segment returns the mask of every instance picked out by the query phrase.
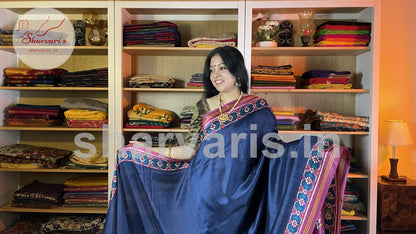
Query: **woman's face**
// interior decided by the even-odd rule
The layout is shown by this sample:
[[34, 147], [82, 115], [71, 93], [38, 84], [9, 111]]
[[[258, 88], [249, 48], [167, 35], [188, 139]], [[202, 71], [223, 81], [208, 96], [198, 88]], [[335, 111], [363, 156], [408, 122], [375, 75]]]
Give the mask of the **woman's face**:
[[224, 63], [220, 55], [216, 54], [211, 58], [210, 67], [210, 79], [213, 85], [219, 92], [223, 92], [225, 93], [235, 91], [239, 89], [235, 84], [236, 82], [236, 78], [230, 72], [228, 68]]

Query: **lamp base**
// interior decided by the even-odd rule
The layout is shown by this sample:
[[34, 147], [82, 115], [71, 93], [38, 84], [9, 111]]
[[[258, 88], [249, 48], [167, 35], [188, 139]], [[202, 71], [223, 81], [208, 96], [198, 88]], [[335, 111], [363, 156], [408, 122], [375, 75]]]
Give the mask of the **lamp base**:
[[396, 178], [392, 178], [388, 176], [384, 175], [381, 176], [382, 180], [389, 182], [396, 183], [407, 183], [407, 181], [406, 176], [400, 176]]

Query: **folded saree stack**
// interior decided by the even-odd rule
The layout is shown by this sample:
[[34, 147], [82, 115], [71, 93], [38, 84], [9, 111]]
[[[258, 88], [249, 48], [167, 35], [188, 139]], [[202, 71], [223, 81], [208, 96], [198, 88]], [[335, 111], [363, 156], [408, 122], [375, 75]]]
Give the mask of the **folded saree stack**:
[[39, 105], [21, 104], [17, 104], [9, 108], [8, 112], [7, 126], [34, 127], [48, 127], [53, 126], [62, 125], [64, 120], [61, 108], [57, 105]]
[[291, 65], [273, 66], [258, 65], [256, 66], [252, 66], [251, 76], [252, 82], [251, 84], [253, 89], [259, 89], [264, 88], [271, 89], [269, 88], [284, 89], [294, 89], [296, 86], [296, 81], [293, 70]]
[[172, 127], [178, 124], [179, 117], [172, 111], [159, 108], [150, 105], [145, 103], [139, 103], [135, 105], [134, 104], [133, 108], [128, 111], [127, 115], [129, 120], [126, 124], [126, 128], [139, 128], [160, 129]]
[[24, 186], [18, 190], [14, 192], [12, 201], [11, 206], [16, 207], [39, 208], [45, 208], [50, 209], [62, 205], [63, 201], [62, 195], [64, 190], [64, 184], [52, 184], [44, 183], [36, 180]]
[[351, 71], [338, 71], [340, 72], [329, 70], [310, 70], [302, 74], [302, 78], [300, 84], [302, 88], [311, 89], [351, 89], [352, 85], [350, 82], [351, 76]]
[[182, 110], [180, 114], [180, 127], [183, 129], [189, 129], [191, 121], [194, 111], [196, 107], [197, 106], [185, 106]]
[[347, 182], [344, 193], [344, 200], [342, 208], [342, 214], [346, 216], [366, 215], [366, 208], [365, 204], [361, 201], [359, 197], [360, 193], [356, 186], [351, 183], [351, 182], [347, 181]]
[[8, 168], [38, 168], [42, 167], [51, 168], [57, 168], [62, 166], [66, 163], [73, 152], [69, 150], [57, 149], [58, 148], [36, 146], [24, 144], [13, 144], [0, 147], [0, 166]]
[[41, 70], [26, 68], [18, 68], [10, 67], [4, 69], [4, 75], [5, 79], [4, 84], [6, 86], [27, 86], [31, 87], [36, 86], [42, 86], [51, 87], [55, 86], [59, 83], [61, 74], [68, 71], [58, 68], [53, 69]]
[[71, 72], [67, 72], [60, 74], [60, 79], [59, 86], [78, 87], [107, 87], [108, 85], [108, 68], [99, 68], [95, 69], [86, 70]]
[[160, 22], [147, 24], [129, 25], [123, 25], [123, 42], [124, 46], [180, 46], [180, 34], [177, 25], [171, 22], [165, 21]]
[[13, 29], [0, 29], [0, 45], [3, 46], [9, 46], [13, 45]]
[[107, 207], [108, 197], [108, 190], [107, 192], [108, 184], [106, 175], [101, 176], [83, 176], [75, 177], [67, 179], [64, 183], [65, 187], [63, 196], [64, 200], [63, 206], [68, 207]]
[[237, 38], [235, 34], [231, 33], [227, 32], [229, 33], [223, 33], [205, 36], [203, 37], [197, 37], [192, 39], [187, 42], [188, 47], [214, 47], [231, 46], [233, 47], [237, 45]]
[[343, 115], [336, 113], [324, 112], [308, 109], [305, 113], [305, 123], [311, 123], [311, 130], [324, 131], [346, 131], [350, 132], [363, 131], [369, 131], [369, 118], [364, 116], [349, 116]]
[[337, 21], [329, 21], [317, 26], [316, 32], [314, 36], [314, 42], [315, 46], [366, 46], [370, 43], [371, 37], [371, 23], [359, 22]]
[[102, 102], [97, 100], [89, 99], [75, 98], [67, 99], [59, 106], [63, 109], [67, 109], [64, 113], [66, 120], [67, 126], [71, 128], [103, 128], [103, 124], [104, 125], [108, 124], [108, 114], [107, 112], [108, 104]]
[[65, 168], [78, 169], [90, 169], [103, 170], [108, 168], [108, 158], [103, 156], [101, 152], [97, 151], [95, 154], [89, 157], [81, 157], [74, 154], [70, 156], [70, 157], [67, 163], [66, 162]]
[[203, 74], [201, 73], [196, 73], [192, 75], [192, 76], [188, 83], [187, 81], [186, 88], [199, 88], [203, 89]]
[[296, 114], [296, 113], [289, 111], [281, 111], [273, 110], [275, 116], [277, 120], [278, 126], [278, 130], [295, 130], [297, 129], [297, 125], [300, 121], [300, 119]]
[[38, 213], [34, 216], [32, 212], [27, 214], [21, 214], [16, 222], [2, 231], [0, 231], [1, 234], [21, 234], [25, 233], [36, 234], [64, 234], [62, 233], [70, 234], [96, 234], [103, 233], [103, 228], [105, 219], [105, 215], [101, 214], [44, 214]]
[[175, 83], [175, 79], [171, 77], [158, 75], [144, 74], [138, 74], [128, 78], [129, 80], [129, 87], [138, 88], [171, 88], [173, 87]]

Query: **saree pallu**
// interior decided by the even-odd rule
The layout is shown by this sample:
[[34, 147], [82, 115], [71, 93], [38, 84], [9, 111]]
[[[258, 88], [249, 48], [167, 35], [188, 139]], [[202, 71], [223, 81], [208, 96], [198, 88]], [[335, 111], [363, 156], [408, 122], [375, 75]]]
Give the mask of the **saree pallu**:
[[[296, 141], [285, 143], [273, 137], [277, 132], [276, 120], [266, 101], [248, 94], [242, 98], [239, 104], [229, 115], [229, 119], [222, 123], [218, 121], [218, 110], [211, 111], [204, 117], [201, 132], [202, 141], [193, 159], [189, 161], [179, 160], [166, 157], [134, 145], [129, 145], [119, 150], [117, 156], [110, 203], [106, 218], [105, 233], [285, 233], [311, 233], [319, 226], [320, 231], [339, 232], [342, 197], [342, 187], [345, 183], [349, 162], [348, 153], [340, 146], [340, 152], [328, 141], [319, 140], [315, 137], [304, 137]], [[234, 103], [232, 102], [224, 106], [224, 114], [231, 108]], [[254, 135], [269, 136], [270, 142]], [[341, 157], [335, 157], [334, 152], [340, 153]], [[238, 142], [233, 142], [237, 136]]]

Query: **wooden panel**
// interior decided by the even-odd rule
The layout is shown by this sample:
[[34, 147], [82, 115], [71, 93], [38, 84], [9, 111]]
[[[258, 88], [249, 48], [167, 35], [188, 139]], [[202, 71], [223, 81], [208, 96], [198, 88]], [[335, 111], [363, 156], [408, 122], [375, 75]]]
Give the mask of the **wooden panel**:
[[92, 92], [84, 91], [86, 92], [63, 91], [35, 91], [32, 90], [28, 91], [21, 91], [20, 103], [24, 104], [43, 105], [60, 105], [65, 99], [70, 98], [88, 98], [97, 100], [106, 103], [108, 102], [108, 95], [105, 91], [103, 92]]
[[[44, 134], [40, 134], [39, 132], [29, 131], [22, 131], [21, 134], [20, 143], [24, 144], [28, 144], [38, 146], [43, 146], [54, 147], [62, 149], [73, 150], [79, 150], [83, 153], [88, 153], [89, 151], [83, 146], [77, 146], [74, 141], [78, 134], [83, 134], [79, 136], [84, 136], [93, 137], [93, 140], [89, 140], [86, 138], [81, 139], [82, 143], [87, 144], [93, 144], [97, 151], [102, 151], [102, 132], [51, 132]], [[90, 148], [90, 145], [86, 146]]]
[[[328, 93], [324, 95], [317, 94], [313, 93], [296, 93], [292, 94], [282, 93], [252, 93], [264, 98], [268, 101], [269, 105], [281, 111], [293, 111], [297, 113], [304, 113], [308, 109], [312, 109], [321, 111], [326, 112], [333, 112], [346, 115], [354, 115], [355, 111], [355, 95], [351, 94]], [[322, 105], [323, 102], [326, 105]]]
[[193, 56], [194, 57], [167, 56], [138, 56], [137, 58], [136, 56], [132, 65], [132, 74], [152, 74], [166, 76], [174, 78], [176, 82], [174, 87], [184, 88], [187, 81], [189, 81], [193, 74], [203, 72], [203, 66], [206, 58], [201, 56], [197, 57]]

